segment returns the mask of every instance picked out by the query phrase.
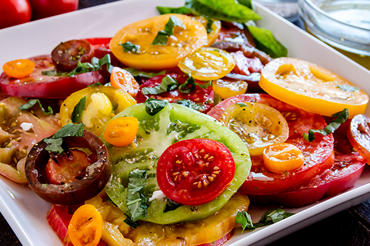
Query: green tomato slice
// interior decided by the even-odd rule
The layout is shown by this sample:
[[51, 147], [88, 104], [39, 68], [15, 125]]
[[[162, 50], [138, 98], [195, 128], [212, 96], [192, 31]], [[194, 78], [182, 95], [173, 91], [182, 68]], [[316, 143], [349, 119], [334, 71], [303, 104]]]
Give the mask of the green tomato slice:
[[161, 224], [169, 224], [202, 219], [207, 217], [213, 214], [223, 207], [244, 182], [248, 176], [251, 166], [250, 156], [247, 147], [243, 142], [234, 132], [223, 126], [216, 120], [209, 116], [181, 105], [170, 103], [153, 117], [146, 112], [144, 104], [136, 104], [126, 109], [113, 118], [131, 116], [136, 117], [139, 121], [139, 129], [135, 141], [131, 145], [124, 147], [116, 147], [108, 143], [101, 137], [104, 142], [107, 146], [113, 162], [113, 175], [104, 189], [112, 201], [123, 211], [127, 214], [130, 214], [126, 201], [127, 188], [129, 176], [129, 173], [135, 169], [146, 170], [147, 176], [145, 189], [152, 192], [159, 189], [156, 179], [156, 165], [159, 158], [166, 148], [177, 141], [196, 138], [206, 138], [218, 141], [225, 145], [230, 151], [233, 156], [235, 162], [236, 168], [234, 179], [226, 190], [218, 197], [214, 200], [205, 204], [197, 206], [192, 206], [180, 205], [173, 208], [167, 203], [168, 199], [155, 199], [151, 201], [147, 211], [146, 217], [140, 220]]

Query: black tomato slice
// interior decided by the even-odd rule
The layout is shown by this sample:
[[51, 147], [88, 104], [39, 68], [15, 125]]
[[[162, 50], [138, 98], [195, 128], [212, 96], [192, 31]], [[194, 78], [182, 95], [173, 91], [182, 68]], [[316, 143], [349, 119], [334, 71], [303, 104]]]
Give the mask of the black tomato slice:
[[[25, 168], [26, 177], [30, 187], [38, 196], [51, 203], [66, 205], [74, 205], [82, 203], [86, 200], [96, 196], [104, 187], [111, 175], [112, 171], [112, 163], [107, 149], [105, 145], [97, 136], [90, 132], [84, 130], [82, 137], [67, 137], [63, 138], [63, 146], [70, 150], [82, 148], [92, 162], [83, 171], [83, 175], [77, 174], [73, 182], [60, 182], [60, 184], [55, 184], [54, 180], [49, 180], [50, 174], [48, 175], [47, 170], [50, 170], [47, 165], [51, 157], [49, 152], [45, 149], [47, 145], [43, 140], [33, 146], [27, 157]], [[58, 160], [63, 160], [60, 158], [55, 158]]]
[[158, 184], [162, 191], [167, 197], [176, 202], [187, 205], [201, 205], [216, 199], [228, 186], [234, 178], [235, 170], [235, 162], [228, 148], [221, 143], [214, 140], [206, 139], [191, 139], [178, 142], [169, 146], [161, 156], [157, 164], [157, 178]]
[[51, 53], [52, 60], [57, 70], [64, 72], [69, 72], [77, 67], [78, 62], [84, 63], [85, 62], [90, 62], [92, 57], [94, 56], [94, 49], [92, 45], [88, 41], [84, 40], [70, 40], [65, 42], [61, 42], [58, 46], [55, 47]]
[[361, 114], [354, 116], [350, 123], [350, 127], [348, 129], [347, 135], [349, 141], [356, 151], [358, 151], [363, 158], [365, 158], [368, 163], [370, 162], [370, 117], [367, 116], [362, 114]]

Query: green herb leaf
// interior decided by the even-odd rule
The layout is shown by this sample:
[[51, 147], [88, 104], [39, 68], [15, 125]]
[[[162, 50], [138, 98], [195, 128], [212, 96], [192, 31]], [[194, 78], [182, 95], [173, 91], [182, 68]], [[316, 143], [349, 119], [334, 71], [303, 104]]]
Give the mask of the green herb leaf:
[[212, 31], [212, 26], [214, 22], [212, 19], [206, 16], [203, 17], [207, 20], [207, 22], [206, 29], [207, 33], [211, 33]]
[[249, 8], [249, 9], [253, 9], [252, 2], [251, 0], [237, 0], [239, 3]]
[[233, 22], [246, 22], [250, 20], [258, 20], [262, 18], [252, 10], [234, 0], [222, 0], [224, 1], [216, 0], [186, 0], [185, 7], [191, 10], [193, 14], [206, 16], [220, 20], [224, 21]]
[[275, 208], [277, 209], [271, 209], [264, 213], [258, 223], [255, 223], [254, 225], [257, 229], [257, 227], [261, 227], [275, 223], [293, 215], [295, 214], [293, 213], [288, 213], [284, 211], [284, 210], [280, 208]]
[[177, 89], [179, 85], [180, 85], [176, 79], [177, 78], [172, 78], [171, 76], [167, 75], [162, 80], [161, 84], [158, 85], [154, 87], [146, 87], [142, 88], [142, 93], [145, 95], [151, 94], [154, 95], [160, 94], [165, 92]]
[[87, 87], [98, 86], [104, 86], [99, 82], [92, 84], [87, 86]]
[[303, 134], [304, 139], [310, 142], [314, 141], [315, 140], [315, 136], [314, 133], [319, 133], [325, 136], [326, 135], [333, 133], [335, 130], [339, 128], [339, 126], [347, 120], [349, 116], [349, 113], [347, 108], [343, 109], [345, 110], [336, 113], [331, 116], [333, 118], [335, 118], [335, 120], [334, 120], [330, 123], [323, 129], [310, 129], [308, 133], [309, 134]]
[[185, 100], [180, 100], [176, 101], [176, 103], [187, 107], [198, 111], [203, 111], [205, 109], [205, 105], [201, 105], [187, 99], [183, 99]]
[[267, 30], [268, 29], [261, 28], [254, 26], [248, 26], [248, 29], [252, 35], [255, 40], [256, 46], [259, 49], [265, 52], [274, 58], [282, 57], [286, 57], [288, 53], [288, 52], [287, 48], [278, 41], [274, 36], [271, 31]]
[[243, 211], [239, 211], [236, 218], [236, 223], [240, 223], [242, 227], [242, 231], [243, 233], [245, 229], [255, 229], [255, 228], [252, 221], [251, 217], [247, 212]]
[[167, 40], [169, 36], [173, 35], [173, 31], [175, 26], [182, 27], [180, 28], [185, 28], [185, 27], [181, 20], [174, 16], [171, 16], [165, 26], [163, 32], [162, 30], [158, 32], [157, 36], [155, 38], [152, 43], [152, 45], [165, 45], [167, 44]]
[[342, 89], [340, 90], [351, 92], [357, 91], [360, 89], [357, 87], [346, 85], [337, 85], [337, 88]]
[[248, 105], [247, 104], [242, 102], [235, 103], [239, 106], [242, 107], [247, 107]]
[[135, 221], [135, 222], [130, 219], [129, 216], [125, 215], [127, 216], [125, 220], [124, 221], [126, 224], [133, 228], [138, 228], [136, 227], [140, 226], [139, 222]]
[[69, 76], [67, 72], [59, 72], [56, 70], [46, 70], [48, 71], [44, 71], [40, 72], [44, 75], [49, 76]]
[[38, 103], [40, 107], [44, 114], [49, 115], [53, 115], [53, 111], [51, 107], [49, 105], [48, 107], [48, 111], [45, 111], [45, 110], [42, 105], [39, 99], [32, 99], [30, 100], [25, 104], [22, 105], [18, 108], [22, 111], [24, 111], [31, 108], [37, 103]]
[[163, 109], [168, 103], [168, 102], [169, 101], [156, 99], [152, 98], [148, 98], [144, 103], [146, 108], [146, 112], [150, 115], [153, 116], [155, 115]]
[[166, 72], [166, 70], [162, 70], [162, 71], [156, 73], [152, 72], [146, 72], [133, 68], [124, 68], [124, 69], [132, 74], [132, 76], [137, 77], [139, 77], [152, 78], [156, 76], [165, 74]]
[[156, 7], [159, 12], [161, 15], [166, 14], [176, 13], [179, 14], [190, 14], [191, 12], [190, 10], [185, 7], [176, 7], [178, 8], [170, 7], [166, 7], [158, 6]]
[[128, 42], [124, 43], [120, 43], [119, 45], [123, 47], [125, 53], [131, 52], [133, 53], [137, 53], [140, 48], [140, 46], [132, 43], [131, 42]]
[[72, 122], [74, 123], [78, 123], [81, 119], [84, 108], [85, 110], [86, 100], [86, 96], [84, 96], [76, 105], [72, 113]]
[[68, 76], [72, 77], [78, 74], [95, 71], [99, 70], [103, 65], [106, 65], [108, 72], [112, 72], [111, 71], [113, 68], [113, 66], [111, 66], [110, 55], [108, 54], [103, 57], [104, 58], [99, 59], [95, 57], [94, 56], [91, 60], [91, 63], [85, 62], [87, 63], [82, 63], [79, 61], [77, 66], [75, 69], [68, 73]]
[[51, 138], [54, 139], [68, 137], [82, 137], [83, 135], [83, 123], [77, 124], [75, 124], [69, 123], [58, 130]]
[[134, 222], [143, 218], [146, 217], [146, 210], [147, 206], [146, 202], [144, 198], [140, 192], [145, 186], [147, 175], [145, 170], [139, 170], [138, 169], [131, 171], [129, 174], [129, 181], [127, 189], [126, 202], [128, 207], [131, 214], [131, 220]]
[[47, 151], [59, 154], [61, 154], [65, 151], [64, 150], [62, 147], [63, 139], [61, 138], [54, 139], [50, 138], [47, 138], [43, 140], [47, 145], [45, 149]]
[[[189, 73], [188, 75], [188, 80], [187, 78], [186, 82], [179, 86], [179, 90], [183, 93], [189, 93], [195, 90], [196, 88], [196, 86], [198, 86], [203, 89], [205, 89], [212, 85], [212, 81], [210, 81], [204, 84], [196, 83], [195, 84], [195, 80]], [[190, 89], [189, 87], [190, 85]]]

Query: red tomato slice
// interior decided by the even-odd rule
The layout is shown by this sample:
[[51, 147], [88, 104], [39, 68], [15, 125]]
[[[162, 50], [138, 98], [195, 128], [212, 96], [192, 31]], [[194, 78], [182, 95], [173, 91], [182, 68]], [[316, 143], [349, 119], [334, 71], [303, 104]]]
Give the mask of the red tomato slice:
[[176, 202], [187, 205], [200, 205], [211, 201], [217, 198], [228, 186], [234, 177], [235, 171], [235, 162], [228, 148], [219, 142], [208, 139], [190, 139], [177, 142], [168, 147], [161, 156], [157, 164], [157, 178], [158, 184], [164, 194], [171, 199]]
[[363, 157], [369, 162], [370, 162], [370, 117], [366, 116], [367, 115], [359, 114], [361, 115], [356, 115], [351, 121], [349, 129], [348, 127], [348, 131], [347, 135], [349, 140], [351, 144], [361, 155]]
[[332, 168], [327, 170], [321, 175], [319, 175], [300, 186], [286, 192], [268, 195], [248, 195], [252, 202], [262, 204], [278, 203], [288, 207], [299, 207], [307, 205], [317, 201], [323, 197], [331, 197], [336, 195], [343, 191], [353, 187], [354, 184], [361, 175], [366, 163], [365, 159], [361, 157], [358, 153], [354, 153], [350, 154], [340, 154], [335, 156], [335, 162]]
[[311, 142], [306, 141], [303, 137], [303, 133], [307, 133], [311, 129], [321, 129], [325, 127], [326, 123], [324, 119], [321, 115], [310, 113], [287, 104], [272, 97], [266, 94], [244, 94], [227, 99], [215, 106], [208, 114], [219, 120], [224, 110], [229, 106], [239, 102], [255, 102], [264, 103], [280, 111], [287, 120], [289, 127], [289, 137], [286, 142], [294, 145], [301, 150], [305, 158], [305, 163], [301, 168], [280, 174], [269, 172], [264, 168], [262, 157], [252, 157], [252, 166], [250, 175], [240, 189], [248, 194], [261, 195], [272, 194], [285, 191], [303, 183], [321, 173], [332, 166], [334, 160], [334, 156], [333, 152], [334, 144], [333, 136], [331, 134], [326, 136], [319, 134], [315, 134], [315, 140]]
[[[147, 95], [142, 94], [142, 89], [146, 87], [154, 87], [162, 83], [162, 79], [168, 75], [177, 80], [180, 84], [184, 84], [188, 77], [187, 75], [178, 73], [170, 74], [161, 75], [154, 77], [150, 79], [140, 86], [139, 91], [136, 97], [138, 103], [144, 102], [149, 98], [153, 98], [158, 99], [167, 100], [172, 103], [175, 103], [180, 100], [187, 100], [194, 103], [192, 108], [204, 113], [208, 112], [213, 106], [213, 90], [211, 85], [204, 89], [203, 89], [196, 85], [195, 90], [189, 93], [182, 93], [179, 89], [173, 90], [159, 94], [155, 95], [151, 94]], [[201, 84], [205, 82], [200, 81], [195, 82]]]
[[97, 37], [95, 38], [88, 38], [84, 40], [88, 41], [94, 48], [94, 56], [100, 59], [104, 57], [105, 55], [109, 54], [111, 59], [111, 64], [114, 66], [118, 66], [121, 64], [111, 51], [109, 45], [110, 42], [112, 38], [110, 37]]
[[28, 58], [36, 63], [34, 71], [30, 76], [20, 79], [11, 78], [4, 73], [1, 74], [0, 79], [0, 86], [2, 93], [12, 96], [23, 97], [50, 98], [65, 98], [75, 91], [85, 88], [89, 85], [99, 82], [103, 84], [107, 83], [110, 79], [110, 73], [105, 69], [101, 69], [97, 71], [79, 74], [72, 77], [54, 76], [47, 76], [42, 74], [42, 71], [51, 70], [55, 69], [49, 54]]

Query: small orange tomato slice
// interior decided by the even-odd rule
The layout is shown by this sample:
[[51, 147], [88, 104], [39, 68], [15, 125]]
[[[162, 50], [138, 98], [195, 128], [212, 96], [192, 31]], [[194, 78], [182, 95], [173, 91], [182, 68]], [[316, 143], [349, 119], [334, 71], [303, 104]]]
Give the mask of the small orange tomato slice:
[[102, 235], [104, 222], [102, 217], [98, 210], [94, 206], [90, 204], [85, 204], [78, 208], [74, 213], [70, 222], [68, 226], [68, 234], [70, 239], [74, 246], [94, 246], [98, 245]]
[[112, 87], [118, 88], [122, 89], [127, 92], [133, 97], [137, 95], [140, 86], [133, 76], [127, 71], [123, 69], [118, 67], [114, 67], [111, 72], [110, 82]]
[[304, 164], [304, 157], [302, 152], [299, 148], [294, 145], [286, 143], [281, 143], [277, 144], [274, 144], [266, 147], [263, 152], [263, 159], [265, 168], [268, 170], [275, 173], [282, 173], [286, 171], [290, 171], [296, 169], [300, 167]]
[[121, 147], [126, 146], [133, 142], [135, 139], [138, 130], [139, 124], [138, 119], [134, 117], [120, 117], [109, 121], [104, 132], [104, 139], [111, 144], [115, 146]]
[[240, 95], [245, 93], [248, 87], [248, 83], [244, 81], [240, 80], [228, 79], [221, 78], [212, 82], [212, 86], [215, 94], [219, 95], [222, 99], [225, 99], [233, 96]]
[[260, 87], [272, 96], [287, 103], [307, 111], [327, 116], [330, 116], [337, 112], [341, 111], [348, 107], [350, 119], [356, 115], [364, 113], [370, 97], [360, 89], [340, 76], [328, 70], [313, 63], [293, 58], [278, 58], [268, 63], [263, 69], [261, 75], [261, 79], [259, 83]]
[[233, 56], [227, 52], [223, 50], [215, 48], [209, 47], [204, 47], [197, 50], [189, 55], [185, 57], [179, 62], [178, 66], [183, 72], [191, 74], [191, 76], [198, 80], [207, 81], [218, 79], [225, 76], [227, 74], [234, 68], [236, 63]]
[[250, 155], [253, 156], [262, 155], [265, 148], [270, 145], [285, 142], [289, 136], [289, 126], [283, 115], [277, 110], [264, 104], [258, 103], [245, 102], [243, 103], [239, 103], [229, 106], [224, 112], [220, 120], [222, 124], [229, 128], [241, 138], [248, 148]]
[[27, 59], [20, 59], [16, 60], [10, 61], [4, 64], [2, 68], [5, 73], [6, 74], [10, 77], [15, 78], [23, 78], [29, 76], [33, 71], [35, 67], [35, 62], [32, 61]]

